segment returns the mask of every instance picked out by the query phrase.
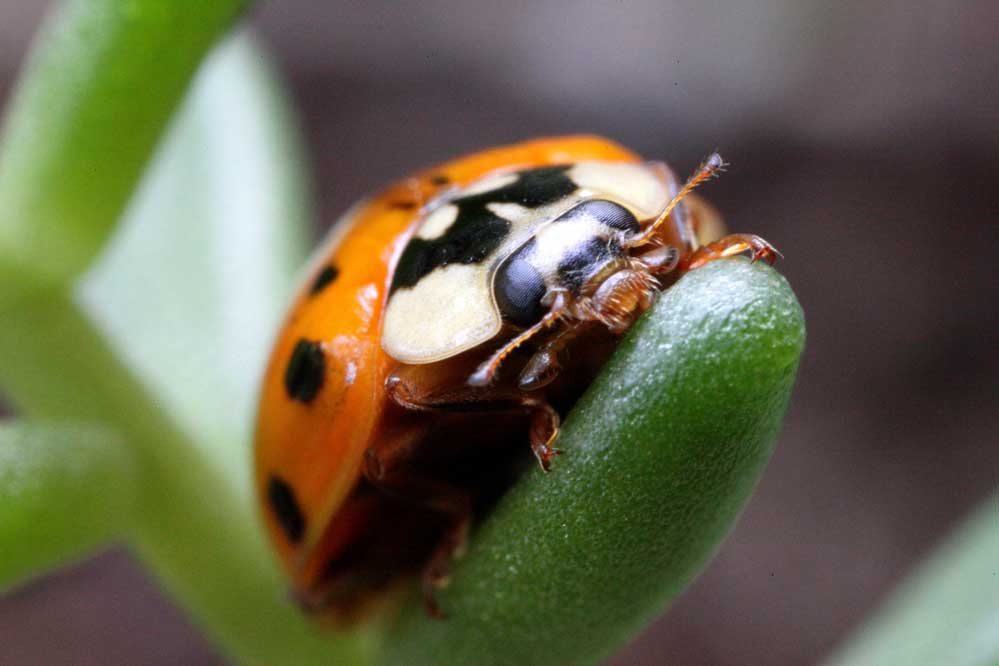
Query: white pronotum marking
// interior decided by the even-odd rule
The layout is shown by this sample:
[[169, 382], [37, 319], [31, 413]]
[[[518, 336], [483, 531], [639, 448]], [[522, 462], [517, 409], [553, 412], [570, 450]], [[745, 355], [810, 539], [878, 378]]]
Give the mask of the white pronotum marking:
[[445, 204], [428, 214], [418, 229], [415, 235], [420, 238], [427, 240], [432, 240], [444, 235], [454, 222], [457, 217], [459, 211], [457, 206], [450, 204]]
[[[393, 293], [386, 306], [381, 345], [389, 355], [404, 363], [422, 364], [443, 360], [487, 341], [499, 333], [502, 322], [492, 291], [492, 280], [497, 266], [530, 237], [537, 236], [539, 253], [537, 258], [547, 270], [555, 271], [559, 261], [574, 244], [600, 231], [596, 220], [567, 225], [549, 225], [550, 221], [581, 201], [592, 198], [606, 198], [629, 208], [639, 220], [652, 218], [661, 210], [668, 198], [665, 184], [653, 169], [641, 164], [590, 161], [574, 164], [567, 173], [580, 189], [558, 201], [537, 209], [530, 209], [512, 202], [487, 204], [488, 210], [511, 223], [509, 233], [493, 254], [477, 264], [453, 264], [434, 270], [411, 288], [402, 288]], [[446, 200], [440, 206], [428, 212], [415, 230], [415, 237], [426, 240], [441, 238], [455, 222], [459, 208]], [[487, 193], [513, 183], [518, 177], [517, 172], [507, 171], [486, 177], [450, 195], [449, 199]]]
[[640, 221], [655, 216], [669, 200], [665, 183], [646, 165], [636, 163], [587, 161], [578, 163], [569, 170], [569, 175], [583, 190], [587, 190], [599, 197], [608, 198], [631, 209]]
[[489, 293], [489, 273], [478, 265], [452, 264], [426, 275], [414, 289], [402, 288], [393, 294], [386, 307], [382, 344], [388, 354], [400, 362], [418, 364], [427, 363], [449, 357], [492, 338], [500, 331], [501, 321]]

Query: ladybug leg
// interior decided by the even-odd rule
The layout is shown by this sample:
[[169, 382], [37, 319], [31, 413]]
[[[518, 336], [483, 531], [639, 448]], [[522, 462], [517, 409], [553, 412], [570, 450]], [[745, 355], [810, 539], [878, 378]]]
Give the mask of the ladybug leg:
[[498, 350], [488, 359], [480, 365], [467, 381], [470, 386], [477, 387], [484, 387], [489, 385], [494, 379], [502, 362], [515, 350], [527, 341], [553, 325], [562, 317], [563, 306], [561, 302], [564, 298], [557, 298], [558, 302], [543, 316], [541, 320], [515, 337]]
[[681, 264], [681, 269], [687, 271], [694, 269], [716, 260], [749, 251], [753, 262], [763, 260], [770, 264], [774, 263], [781, 255], [770, 243], [758, 236], [746, 234], [733, 234], [699, 248]]
[[663, 276], [673, 271], [680, 263], [681, 252], [674, 245], [660, 245], [647, 252], [637, 255], [637, 259], [643, 263], [650, 273], [654, 276]]
[[464, 376], [461, 365], [455, 365], [452, 373], [439, 367], [433, 370], [426, 366], [401, 366], [386, 381], [387, 394], [397, 404], [412, 411], [463, 413], [526, 411], [531, 414], [530, 440], [532, 451], [544, 471], [548, 471], [551, 459], [561, 452], [552, 446], [559, 433], [560, 418], [556, 410], [540, 396], [528, 394], [515, 387], [491, 386], [473, 388], [464, 384], [460, 379]]
[[453, 559], [462, 555], [467, 542], [472, 510], [471, 499], [468, 492], [447, 483], [414, 473], [407, 464], [425, 431], [418, 429], [411, 437], [389, 438], [367, 450], [362, 473], [369, 482], [387, 494], [422, 504], [428, 508], [443, 515], [450, 523], [434, 550], [423, 574], [423, 592], [427, 613], [433, 617], [444, 617], [435, 596], [435, 591], [446, 586], [449, 581]]
[[546, 402], [542, 400], [533, 401], [525, 398], [524, 405], [532, 410], [530, 433], [531, 448], [543, 472], [549, 472], [551, 461], [554, 457], [561, 454], [562, 450], [554, 447], [553, 445], [558, 436], [560, 429], [560, 418], [557, 412]]
[[550, 339], [533, 355], [519, 375], [518, 382], [518, 388], [523, 391], [535, 391], [548, 385], [556, 378], [561, 370], [558, 356], [571, 341], [587, 328], [590, 322], [582, 321], [567, 327], [557, 333]]
[[[452, 525], [440, 539], [423, 571], [421, 585], [426, 611], [431, 617], [443, 618], [447, 615], [441, 610], [436, 598], [436, 590], [444, 588], [449, 584], [454, 561], [464, 555], [467, 544], [471, 520], [471, 511], [469, 507], [460, 517], [456, 517]], [[466, 494], [466, 504], [470, 507]]]

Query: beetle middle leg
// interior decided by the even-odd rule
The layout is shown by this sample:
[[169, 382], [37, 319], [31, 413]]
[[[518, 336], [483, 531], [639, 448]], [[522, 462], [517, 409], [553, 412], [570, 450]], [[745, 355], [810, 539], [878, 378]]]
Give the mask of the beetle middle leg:
[[451, 484], [419, 474], [408, 465], [427, 430], [418, 428], [400, 436], [386, 438], [366, 451], [363, 469], [364, 478], [386, 494], [421, 504], [445, 517], [448, 522], [448, 527], [437, 543], [422, 575], [422, 588], [427, 613], [434, 617], [445, 617], [435, 598], [435, 590], [444, 587], [448, 583], [454, 558], [460, 556], [467, 542], [472, 512], [472, 502], [469, 492]]
[[445, 364], [434, 366], [400, 366], [386, 381], [387, 393], [396, 404], [413, 411], [462, 413], [528, 411], [531, 419], [529, 435], [532, 451], [544, 471], [548, 471], [551, 460], [561, 452], [553, 446], [559, 432], [560, 418], [558, 413], [542, 396], [527, 394], [518, 388], [499, 385], [476, 387], [468, 386], [463, 379], [467, 376], [467, 365], [456, 363]]

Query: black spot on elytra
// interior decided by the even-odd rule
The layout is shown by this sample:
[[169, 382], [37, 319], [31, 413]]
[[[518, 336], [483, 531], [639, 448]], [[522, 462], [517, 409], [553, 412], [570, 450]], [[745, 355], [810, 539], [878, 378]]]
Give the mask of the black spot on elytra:
[[325, 373], [325, 360], [320, 343], [301, 338], [295, 345], [286, 368], [284, 379], [286, 389], [290, 398], [305, 403], [311, 402], [318, 393], [323, 384]]
[[326, 265], [319, 273], [316, 277], [310, 289], [310, 295], [315, 295], [322, 291], [327, 286], [331, 283], [336, 280], [339, 275], [339, 270], [336, 266], [330, 265]]
[[393, 209], [404, 210], [412, 210], [416, 208], [417, 204], [412, 201], [401, 201], [393, 201], [388, 204], [389, 207]]
[[267, 492], [267, 499], [276, 519], [288, 538], [293, 543], [299, 543], [305, 534], [305, 518], [297, 501], [290, 485], [279, 477], [271, 476], [268, 481]]
[[430, 180], [431, 184], [438, 186], [448, 185], [451, 181], [446, 175], [438, 174], [431, 177]]
[[457, 198], [447, 203], [458, 207], [458, 213], [454, 222], [442, 236], [429, 240], [414, 237], [407, 245], [396, 267], [390, 293], [400, 288], [413, 286], [433, 270], [453, 263], [472, 264], [481, 262], [497, 248], [509, 232], [511, 223], [488, 210], [487, 205], [493, 203], [513, 203], [530, 209], [552, 203], [576, 191], [576, 185], [566, 174], [571, 164], [520, 171], [513, 182], [505, 186], [489, 191]]

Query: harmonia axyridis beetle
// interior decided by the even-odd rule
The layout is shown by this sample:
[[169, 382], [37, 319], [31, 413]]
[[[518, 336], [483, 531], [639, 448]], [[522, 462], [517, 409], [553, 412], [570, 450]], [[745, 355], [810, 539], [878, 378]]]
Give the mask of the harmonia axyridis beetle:
[[432, 591], [447, 580], [451, 559], [464, 543], [472, 517], [502, 492], [520, 470], [528, 444], [545, 471], [554, 455], [560, 417], [585, 387], [612, 348], [615, 336], [627, 330], [660, 290], [681, 273], [718, 258], [749, 251], [754, 259], [775, 260], [776, 250], [757, 236], [736, 235], [701, 244], [721, 227], [712, 208], [689, 192], [723, 166], [715, 154], [681, 187], [665, 163], [647, 162], [612, 142], [593, 137], [565, 137], [499, 148], [459, 159], [409, 178], [351, 209], [319, 251], [275, 344], [263, 385], [256, 435], [256, 486], [269, 532], [304, 607], [349, 621], [422, 569], [428, 610], [439, 615]]

